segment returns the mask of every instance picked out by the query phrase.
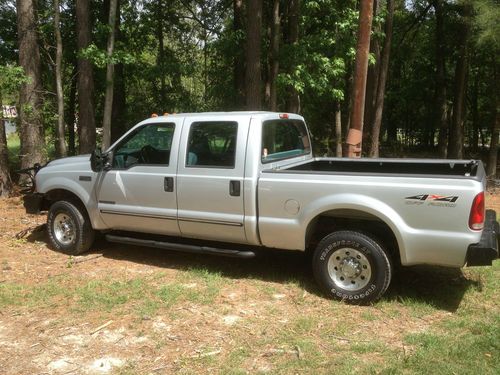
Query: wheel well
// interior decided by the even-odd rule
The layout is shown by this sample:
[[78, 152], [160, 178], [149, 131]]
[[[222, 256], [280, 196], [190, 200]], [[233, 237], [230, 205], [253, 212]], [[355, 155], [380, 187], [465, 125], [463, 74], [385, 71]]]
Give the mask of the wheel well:
[[400, 262], [400, 255], [398, 243], [395, 235], [391, 228], [383, 221], [379, 218], [371, 214], [356, 210], [351, 210], [343, 209], [324, 212], [313, 219], [308, 226], [306, 233], [306, 251], [312, 252], [323, 238], [334, 231], [345, 230], [358, 231], [368, 235], [376, 240], [388, 251], [394, 261]]
[[61, 189], [54, 189], [45, 194], [44, 200], [42, 208], [44, 210], [49, 210], [52, 205], [53, 204], [58, 201], [65, 200], [70, 201], [75, 204], [81, 209], [88, 215], [88, 212], [85, 205], [79, 197], [75, 194], [67, 190]]

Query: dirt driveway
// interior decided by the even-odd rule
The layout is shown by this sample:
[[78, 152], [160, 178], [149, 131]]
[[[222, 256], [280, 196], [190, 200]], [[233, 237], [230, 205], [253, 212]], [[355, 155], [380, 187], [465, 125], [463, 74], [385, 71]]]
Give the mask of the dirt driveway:
[[[498, 329], [474, 334], [474, 325], [499, 323], [498, 286], [499, 266], [461, 270], [434, 268], [412, 268], [397, 275], [384, 299], [372, 307], [353, 307], [323, 298], [313, 282], [307, 258], [299, 254], [270, 253], [251, 260], [239, 260], [182, 254], [152, 249], [113, 244], [100, 240], [88, 255], [72, 258], [48, 249], [44, 231], [29, 232], [25, 237], [16, 240], [16, 233], [45, 223], [45, 216], [25, 215], [19, 197], [0, 201], [0, 374], [91, 374], [114, 373], [124, 374], [201, 373], [310, 373], [425, 372], [426, 366], [435, 362], [434, 367], [445, 366], [442, 353], [430, 354], [428, 339], [443, 340], [440, 347], [457, 347], [460, 336], [485, 341], [484, 334], [499, 335]], [[498, 367], [499, 348], [488, 341], [473, 353], [474, 359], [457, 355], [455, 371], [476, 369], [486, 374]], [[498, 195], [489, 195], [489, 204], [500, 212]], [[469, 344], [478, 347], [475, 340]]]

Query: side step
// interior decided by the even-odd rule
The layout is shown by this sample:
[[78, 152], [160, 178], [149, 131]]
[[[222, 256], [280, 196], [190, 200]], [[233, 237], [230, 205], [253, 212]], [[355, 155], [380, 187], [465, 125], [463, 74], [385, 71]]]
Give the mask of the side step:
[[106, 240], [110, 242], [158, 248], [182, 252], [200, 254], [214, 255], [237, 258], [253, 258], [256, 254], [252, 251], [243, 251], [210, 247], [167, 242], [140, 239], [136, 238], [113, 235], [105, 235]]

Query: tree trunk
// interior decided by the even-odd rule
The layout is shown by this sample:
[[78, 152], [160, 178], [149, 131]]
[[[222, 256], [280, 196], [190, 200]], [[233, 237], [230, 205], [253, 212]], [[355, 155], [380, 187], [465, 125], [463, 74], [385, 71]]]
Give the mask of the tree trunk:
[[[381, 51], [379, 38], [374, 36], [378, 33], [380, 33], [380, 25], [378, 22], [374, 27], [374, 31], [370, 43], [370, 53], [374, 55], [375, 60], [375, 64], [369, 65], [368, 68], [365, 105], [364, 114], [364, 123], [368, 126], [364, 128], [363, 142], [367, 142], [371, 135], [371, 128], [375, 111], [380, 67], [380, 61]], [[381, 6], [381, 1], [374, 0], [374, 6], [373, 15], [374, 19], [380, 14]]]
[[234, 76], [234, 88], [236, 93], [235, 98], [235, 109], [243, 109], [245, 105], [245, 61], [243, 51], [244, 51], [244, 47], [241, 42], [241, 36], [244, 32], [243, 19], [243, 0], [233, 0], [233, 30], [237, 38], [237, 43], [234, 58], [233, 74]]
[[75, 155], [76, 151], [75, 134], [75, 122], [76, 118], [75, 114], [76, 104], [77, 79], [76, 75], [78, 70], [75, 61], [71, 76], [72, 77], [71, 82], [69, 98], [66, 117], [67, 118], [68, 136], [68, 155]]
[[384, 106], [385, 90], [388, 73], [390, 54], [392, 39], [393, 20], [394, 10], [394, 0], [387, 0], [387, 17], [385, 27], [385, 40], [381, 60], [379, 66], [379, 74], [378, 85], [376, 97], [375, 111], [371, 128], [371, 142], [369, 155], [372, 157], [379, 157], [379, 142], [383, 111]]
[[114, 65], [111, 60], [114, 48], [115, 34], [116, 12], [117, 8], [117, 0], [110, 0], [110, 7], [108, 24], [110, 29], [107, 45], [107, 59], [108, 57], [106, 76], [106, 85], [104, 109], [103, 120], [103, 132], [102, 149], [103, 151], [109, 148], [111, 140], [111, 118], [113, 101], [114, 85]]
[[455, 73], [455, 92], [453, 105], [452, 122], [450, 132], [448, 148], [448, 158], [459, 159], [463, 158], [464, 129], [465, 113], [465, 106], [466, 84], [468, 69], [468, 42], [470, 31], [470, 7], [465, 4], [459, 39], [459, 55], [457, 61]]
[[[78, 57], [78, 118], [79, 153], [84, 154], [92, 152], [96, 145], [96, 131], [94, 103], [95, 90], [94, 85], [93, 67], [91, 62], [86, 58]], [[91, 42], [91, 28], [90, 19], [89, 0], [76, 0], [77, 47], [78, 53], [89, 46]]]
[[64, 95], [62, 81], [62, 59], [63, 49], [60, 25], [60, 9], [59, 0], [54, 0], [54, 28], [56, 39], [56, 54], [55, 65], [56, 85], [56, 89], [58, 113], [58, 117], [56, 133], [56, 153], [58, 157], [65, 157], [67, 153], [65, 138], [64, 106]]
[[435, 127], [439, 129], [438, 144], [438, 153], [440, 158], [446, 158], [447, 154], [448, 129], [447, 112], [446, 83], [445, 77], [446, 75], [445, 55], [444, 26], [444, 18], [442, 6], [443, 4], [443, 0], [434, 0], [433, 6], [435, 10], [436, 29], [435, 34], [435, 48], [436, 70], [436, 76], [435, 81], [436, 85], [435, 94], [435, 101], [434, 119]]
[[336, 153], [336, 157], [342, 157], [342, 131], [341, 110], [341, 106], [340, 102], [336, 102], [335, 117], [335, 131]]
[[3, 118], [2, 103], [2, 96], [0, 90], [0, 198], [9, 197], [12, 191], [12, 184], [10, 176], [9, 164], [7, 143], [5, 130], [5, 126]]
[[498, 94], [498, 87], [497, 60], [493, 57], [493, 82], [495, 82], [494, 121], [492, 125], [491, 138], [488, 159], [486, 172], [489, 179], [496, 179], [496, 173], [498, 160], [498, 147], [500, 131], [500, 102]]
[[34, 4], [33, 0], [18, 0], [16, 4], [17, 6], [17, 24], [19, 44], [19, 63], [29, 80], [21, 86], [19, 105], [19, 114], [20, 136], [21, 145], [20, 152], [20, 161], [21, 168], [25, 168], [32, 167], [35, 163], [39, 163], [43, 164], [46, 159], [44, 132], [42, 120], [41, 108], [42, 104], [41, 92], [42, 88], [41, 79], [41, 71], [39, 47], [37, 37], [37, 28], [35, 14]]
[[481, 67], [478, 65], [478, 70], [474, 76], [474, 82], [472, 86], [471, 105], [472, 134], [471, 146], [472, 152], [477, 152], [479, 149], [479, 131], [480, 127], [479, 118], [479, 79]]
[[165, 57], [164, 38], [163, 13], [164, 5], [162, 0], [158, 0], [157, 3], [157, 12], [156, 10], [157, 20], [156, 22], [157, 30], [158, 48], [157, 65], [159, 68], [160, 72], [159, 76], [160, 80], [160, 104], [162, 107], [158, 109], [162, 113], [166, 111], [165, 104], [166, 106], [166, 94], [165, 67]]
[[[289, 0], [288, 21], [288, 43], [293, 46], [297, 44], [299, 40], [299, 33], [300, 11], [300, 0]], [[298, 92], [293, 87], [289, 87], [287, 91], [289, 94], [287, 100], [287, 111], [293, 113], [300, 113], [301, 110], [300, 105], [300, 97]], [[293, 66], [290, 68], [293, 69]]]
[[498, 146], [500, 131], [500, 110], [499, 112], [500, 103], [496, 103], [495, 118], [494, 123], [492, 127], [492, 133], [488, 158], [487, 169], [487, 174], [488, 178], [492, 179], [496, 179], [497, 162], [498, 154]]
[[277, 80], [279, 69], [279, 58], [280, 36], [280, 0], [274, 0], [273, 5], [272, 19], [271, 36], [270, 66], [270, 111], [277, 111]]
[[368, 59], [370, 44], [370, 37], [373, 12], [373, 0], [361, 0], [361, 8], [359, 16], [359, 25], [354, 80], [353, 105], [351, 115], [351, 127], [347, 136], [348, 152], [348, 157], [360, 157], [362, 150], [362, 138], [364, 114], [366, 86], [368, 63]]
[[[112, 125], [111, 130], [111, 144], [119, 138], [126, 132], [126, 80], [124, 64], [120, 62], [115, 66], [114, 89], [111, 122]], [[120, 30], [120, 22], [121, 2], [118, 1], [117, 6], [115, 30], [117, 41], [123, 41], [123, 36]], [[162, 105], [166, 105], [165, 101], [162, 101]], [[163, 81], [164, 80], [164, 75], [162, 74]]]
[[257, 110], [261, 109], [261, 65], [260, 61], [261, 55], [261, 37], [262, 15], [262, 0], [248, 0], [247, 19], [247, 35], [246, 58], [246, 104], [248, 110]]

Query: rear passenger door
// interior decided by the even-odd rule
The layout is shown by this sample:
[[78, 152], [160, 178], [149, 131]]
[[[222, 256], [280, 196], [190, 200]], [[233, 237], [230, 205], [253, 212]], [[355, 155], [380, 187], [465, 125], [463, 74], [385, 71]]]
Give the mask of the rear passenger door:
[[233, 242], [246, 243], [246, 239], [244, 227], [244, 204], [243, 197], [245, 149], [249, 123], [249, 118], [238, 120], [234, 116], [210, 121], [205, 118], [186, 118], [183, 128], [183, 133], [177, 179], [178, 217], [181, 234], [187, 237], [209, 239]]

